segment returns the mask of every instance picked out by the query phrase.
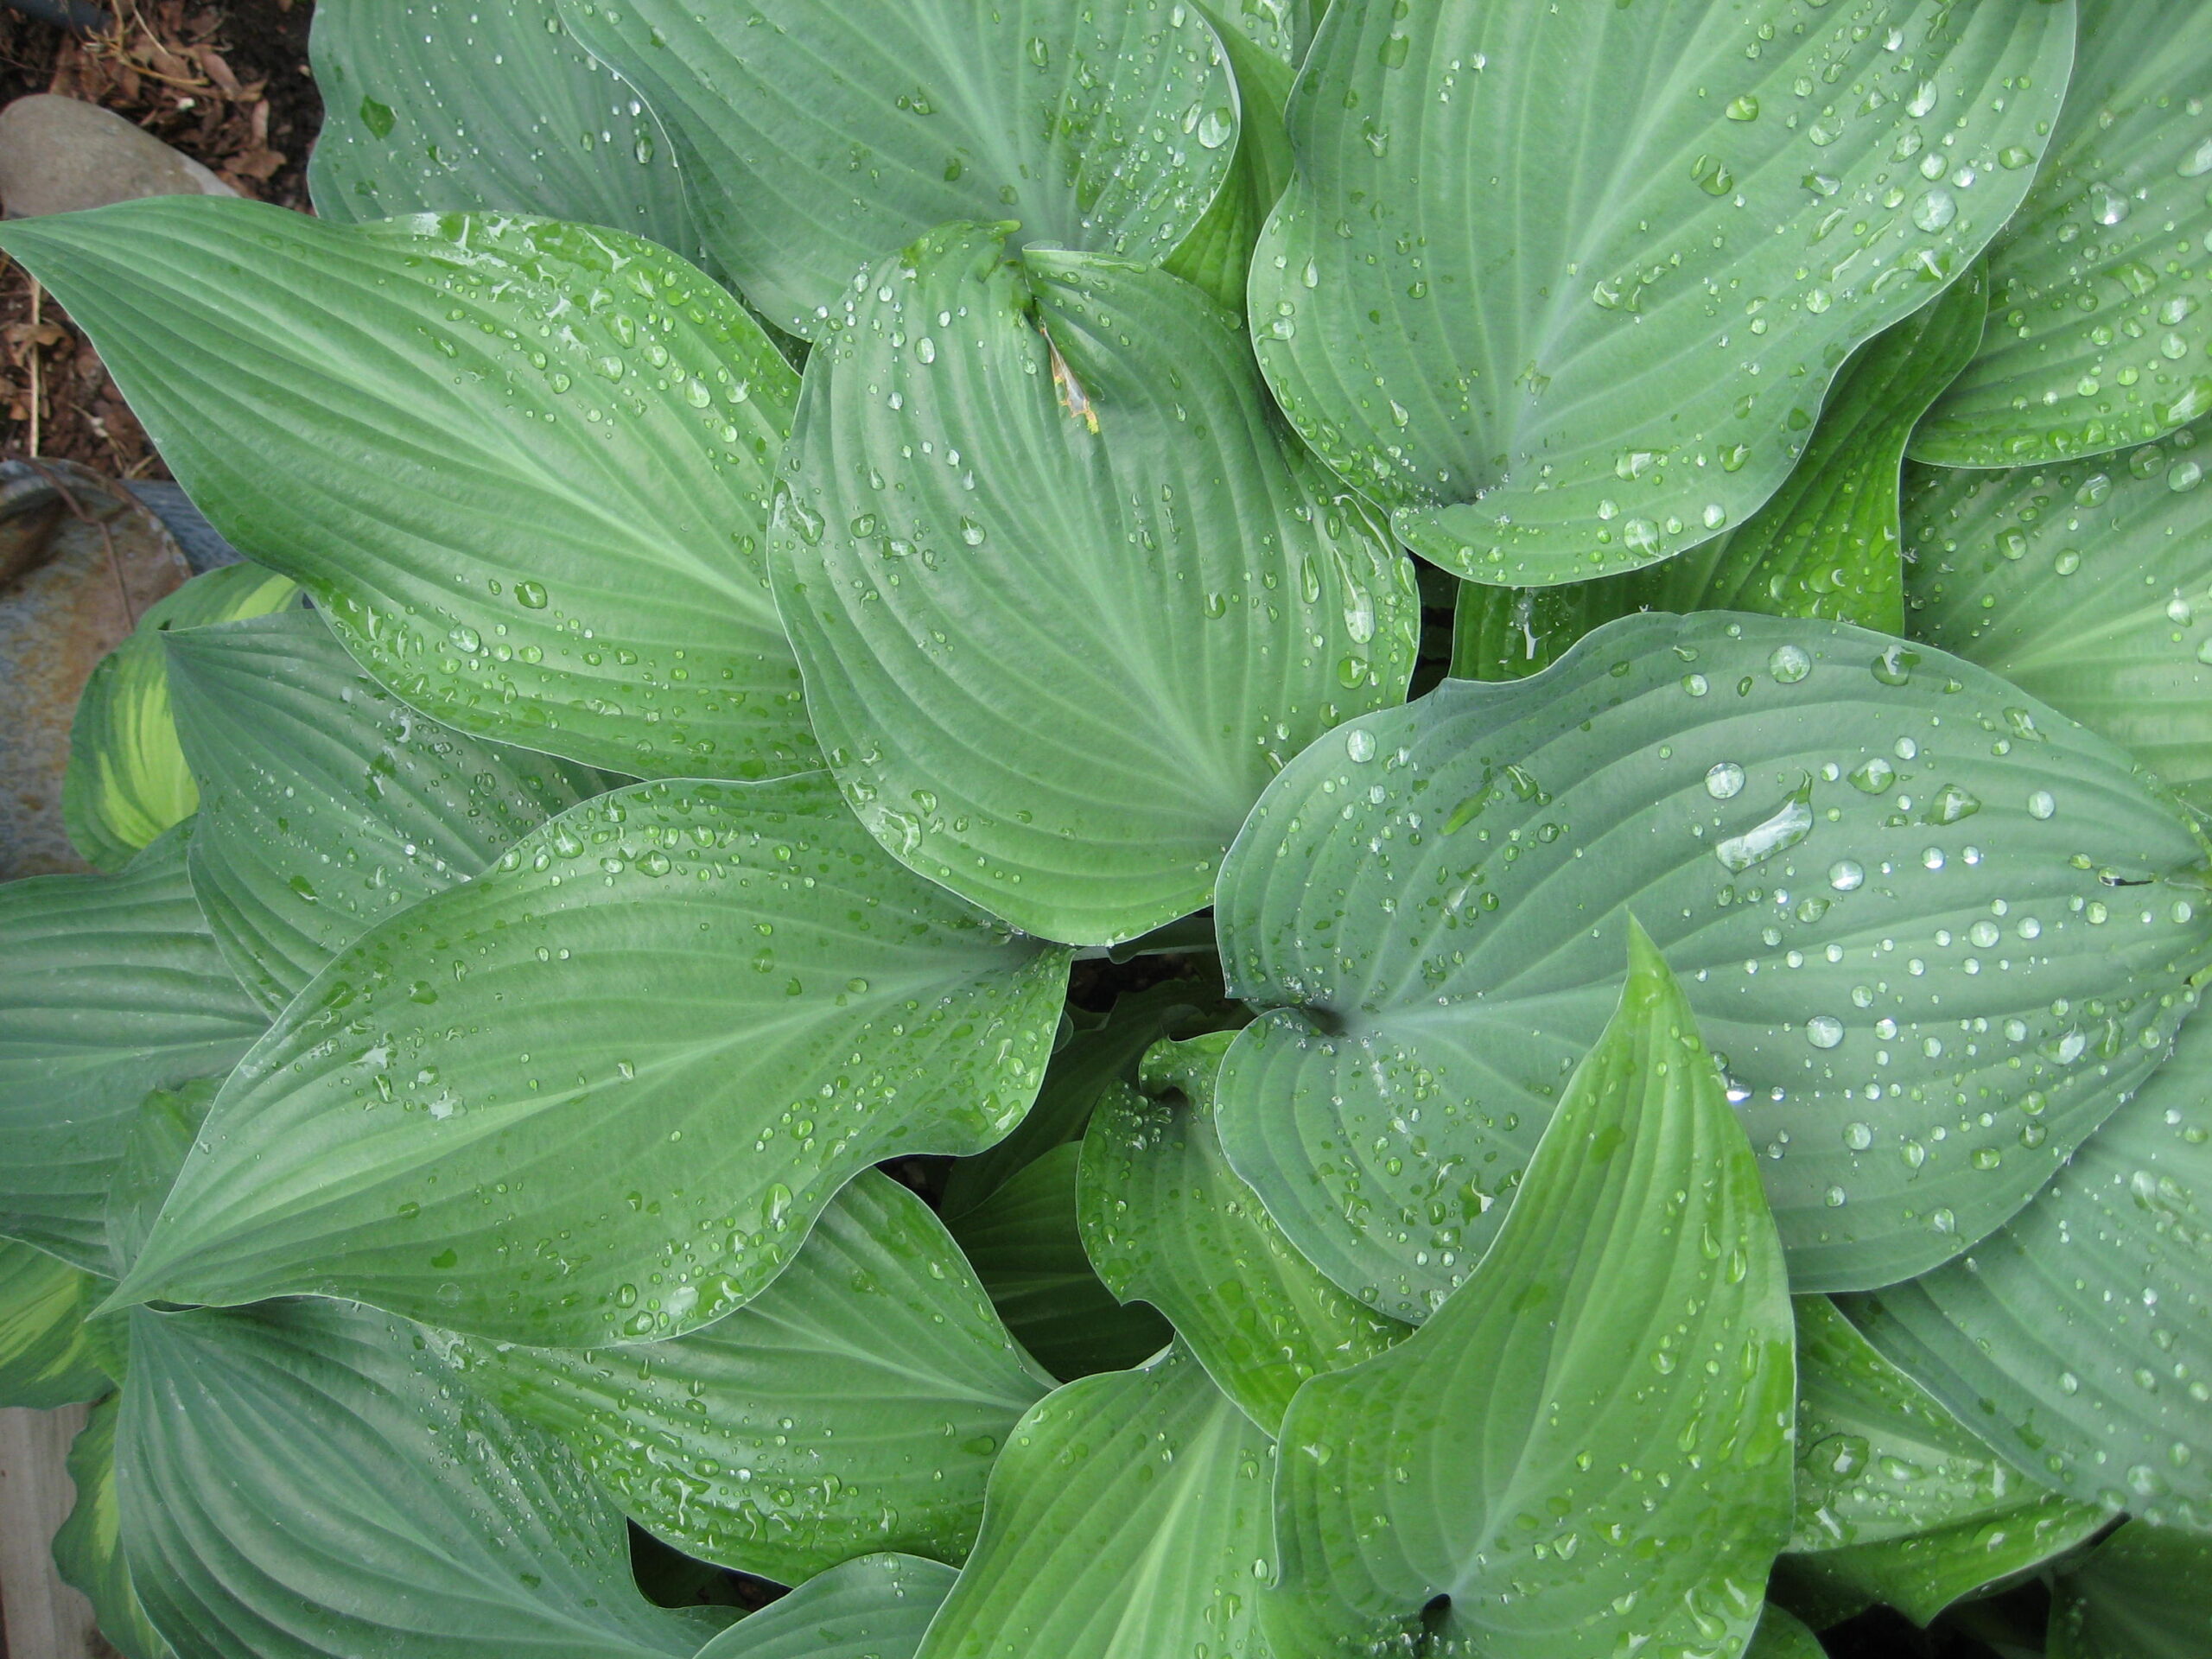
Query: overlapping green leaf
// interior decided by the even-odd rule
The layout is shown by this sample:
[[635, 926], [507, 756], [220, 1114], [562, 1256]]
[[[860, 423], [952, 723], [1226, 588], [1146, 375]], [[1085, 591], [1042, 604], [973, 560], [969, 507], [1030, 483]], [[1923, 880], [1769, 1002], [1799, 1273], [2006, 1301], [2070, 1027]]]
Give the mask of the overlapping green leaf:
[[1289, 108], [1298, 174], [1255, 251], [1249, 307], [1262, 365], [1291, 419], [1337, 470], [1391, 509], [1394, 529], [1421, 556], [1488, 583], [1544, 586], [1637, 568], [1693, 546], [1756, 511], [1795, 465], [1829, 381], [1852, 347], [1918, 308], [1989, 242], [2022, 198], [2063, 92], [2074, 31], [2071, 3], [1957, 7], [1944, 0], [1902, 0], [1880, 19], [1772, 0], [1735, 8], [1482, 3], [1450, 6], [1336, 5], [1320, 26]]
[[2006, 1456], [2067, 1496], [2177, 1526], [2212, 1532], [2212, 1291], [2204, 1266], [2212, 1251], [2212, 1023], [2200, 1016], [2183, 1027], [2175, 1054], [2101, 1128], [2018, 1217], [1961, 1259], [1915, 1281], [1843, 1300], [1842, 1308], [1882, 1351]]
[[119, 1278], [137, 1259], [219, 1088], [214, 1078], [188, 1081], [175, 1090], [153, 1090], [141, 1103], [136, 1121], [124, 1141], [122, 1156], [109, 1185], [106, 1205], [106, 1221], [112, 1276]]
[[1267, 0], [1198, 0], [1198, 9], [1216, 31], [1227, 56], [1239, 94], [1240, 118], [1233, 165], [1205, 216], [1162, 265], [1241, 315], [1245, 305], [1251, 253], [1263, 221], [1289, 181], [1294, 164], [1283, 111], [1310, 33], [1298, 7]]
[[1063, 1143], [1020, 1168], [978, 1205], [950, 1217], [950, 1226], [1007, 1327], [1035, 1358], [1057, 1377], [1069, 1379], [1135, 1366], [1166, 1345], [1173, 1333], [1166, 1321], [1147, 1306], [1122, 1306], [1099, 1279], [1085, 1250], [1077, 1201], [1081, 1145]]
[[825, 777], [814, 774], [766, 784], [645, 784], [584, 803], [518, 843], [484, 877], [424, 901], [365, 936], [311, 983], [226, 1084], [124, 1289], [130, 1298], [233, 1303], [299, 1290], [357, 1298], [425, 1321], [501, 1340], [573, 1347], [679, 1335], [743, 1304], [784, 1267], [830, 1198], [862, 1166], [899, 1153], [973, 1153], [1007, 1132], [1033, 1097], [1056, 1024], [1067, 954], [1017, 937], [897, 866], [849, 817]]
[[2212, 491], [2200, 489], [2212, 453], [2198, 450], [2212, 424], [2204, 421], [2133, 452], [2077, 462], [1981, 472], [1914, 467], [1910, 474], [1905, 517], [1913, 632], [1988, 668], [2124, 746], [2199, 809], [2212, 809]]
[[96, 868], [118, 873], [154, 837], [194, 813], [200, 797], [178, 743], [172, 713], [162, 634], [169, 631], [266, 613], [294, 602], [299, 589], [289, 579], [248, 563], [217, 569], [194, 578], [146, 610], [130, 637], [94, 668], [77, 706], [63, 787], [62, 810], [73, 845]]
[[1913, 442], [1916, 459], [1957, 467], [1992, 467], [2070, 459], [2152, 439], [2212, 410], [2211, 274], [2202, 256], [2212, 227], [2212, 126], [2204, 120], [2202, 99], [2212, 78], [2212, 14], [2194, 0], [2080, 0], [2080, 41], [2062, 117], [2032, 189], [1993, 255], [1990, 326], [1979, 357], [1934, 410]]
[[690, 1554], [779, 1581], [798, 1582], [869, 1550], [898, 1550], [957, 1563], [975, 1540], [991, 1460], [1022, 1413], [1052, 1386], [1022, 1358], [953, 1242], [920, 1199], [884, 1175], [867, 1171], [830, 1203], [789, 1267], [752, 1303], [715, 1324], [670, 1341], [587, 1352], [514, 1347], [459, 1338], [452, 1356], [471, 1384], [512, 1414], [557, 1433], [633, 1518]]
[[1745, 1650], [1745, 1659], [1826, 1659], [1826, 1651], [1814, 1633], [1790, 1613], [1770, 1603], [1764, 1610], [1751, 1643]]
[[172, 1649], [150, 1623], [139, 1599], [123, 1550], [113, 1453], [120, 1397], [111, 1397], [97, 1405], [71, 1446], [67, 1469], [76, 1494], [72, 1511], [54, 1536], [52, 1553], [60, 1576], [92, 1602], [101, 1637], [127, 1659], [170, 1659]]
[[649, 1606], [632, 1584], [622, 1519], [553, 1437], [506, 1421], [460, 1386], [404, 1322], [336, 1304], [298, 1300], [249, 1310], [133, 1315], [133, 1362], [116, 1433], [121, 1536], [130, 1575], [155, 1625], [182, 1659], [307, 1659], [370, 1652], [396, 1659], [505, 1659], [531, 1650], [574, 1659], [692, 1654], [715, 1625], [698, 1618]]
[[850, 1560], [799, 1586], [796, 1591], [717, 1637], [702, 1649], [696, 1659], [911, 1659], [957, 1576], [953, 1569], [931, 1560], [893, 1554], [875, 1554]]
[[1240, 1023], [1245, 1012], [1221, 1000], [1217, 982], [1210, 989], [1195, 980], [1177, 980], [1122, 995], [1103, 1016], [1070, 1007], [1076, 1027], [1066, 1043], [1053, 1054], [1035, 1102], [1019, 1126], [1001, 1141], [972, 1158], [960, 1160], [947, 1173], [939, 1204], [943, 1213], [951, 1217], [976, 1207], [1020, 1170], [1052, 1148], [1082, 1137], [1100, 1098], [1115, 1081], [1134, 1081], [1144, 1052], [1163, 1038]]
[[482, 213], [341, 228], [252, 202], [166, 197], [7, 226], [0, 242], [52, 289], [84, 327], [179, 479], [230, 541], [306, 585], [352, 654], [399, 696], [456, 728], [645, 775], [777, 776], [814, 764], [796, 669], [776, 620], [762, 555], [769, 478], [796, 393], [792, 372], [737, 302], [674, 254], [621, 232]]
[[95, 1399], [110, 1391], [112, 1384], [85, 1344], [83, 1316], [103, 1299], [109, 1283], [29, 1244], [0, 1238], [0, 1407], [50, 1408]]
[[1255, 1604], [1274, 1567], [1268, 1501], [1275, 1449], [1179, 1344], [1138, 1370], [1087, 1377], [1050, 1394], [1024, 1417], [993, 1472], [981, 1541], [923, 1643], [916, 1659], [1004, 1659], [1049, 1654], [1058, 1659], [1136, 1659], [1136, 1656], [1260, 1653]]
[[2071, 1503], [2024, 1477], [1877, 1352], [1823, 1297], [1804, 1297], [1796, 1303], [1799, 1344], [1796, 1508], [1793, 1533], [1777, 1580], [1794, 1604], [1834, 1623], [1878, 1602], [1897, 1608], [1924, 1626], [1952, 1603], [2078, 1545], [2109, 1522], [2102, 1506]]
[[997, 230], [953, 226], [877, 267], [809, 363], [773, 552], [778, 598], [805, 675], [809, 710], [849, 802], [887, 848], [915, 869], [1040, 936], [1089, 944], [1123, 940], [1206, 905], [1220, 856], [1274, 768], [1341, 718], [1401, 700], [1416, 645], [1418, 613], [1409, 562], [1278, 428], [1232, 319], [1177, 279], [1120, 261], [1062, 252], [1007, 260]]
[[1266, 1432], [1274, 1435], [1298, 1387], [1308, 1377], [1371, 1358], [1405, 1335], [1408, 1327], [1376, 1313], [1338, 1287], [1298, 1253], [1224, 1156], [1213, 1122], [1217, 1068], [1234, 1033], [1220, 1033], [1188, 1042], [1160, 1044], [1144, 1060], [1141, 1093], [1120, 1082], [1109, 1088], [1083, 1144], [1079, 1205], [1085, 1248], [1102, 1281], [1118, 1297], [1157, 1306], [1221, 1388]]
[[1793, 1332], [1780, 1243], [1762, 1197], [1754, 1154], [1728, 1107], [1719, 1071], [1700, 1043], [1688, 1002], [1647, 938], [1630, 925], [1629, 977], [1616, 1015], [1570, 1082], [1507, 1222], [1476, 1274], [1418, 1331], [1379, 1358], [1306, 1382], [1283, 1421], [1276, 1507], [1281, 1581], [1262, 1601], [1275, 1659], [1381, 1654], [1423, 1634], [1422, 1653], [1500, 1659], [1596, 1659], [1630, 1652], [1661, 1659], [1740, 1651], [1758, 1624], [1767, 1571], [1790, 1530]]
[[86, 1269], [107, 1272], [106, 1188], [147, 1091], [228, 1071], [265, 1027], [266, 1019], [225, 965], [193, 897], [186, 871], [187, 824], [165, 833], [118, 877], [48, 876], [0, 885], [0, 1234], [26, 1239]]
[[169, 636], [168, 649], [178, 731], [204, 798], [188, 861], [194, 890], [227, 962], [272, 1012], [286, 1004], [327, 962], [371, 926], [422, 899], [478, 874], [509, 846], [549, 817], [626, 779], [539, 753], [480, 741], [424, 719], [362, 673], [318, 613], [297, 613]]
[[2050, 1659], [2196, 1659], [2212, 1647], [2212, 1547], [2200, 1535], [2160, 1529], [2138, 1522], [2121, 1528], [2084, 1563], [2060, 1579], [2056, 1587], [2049, 1649]]
[[309, 53], [326, 113], [308, 166], [308, 179], [318, 215], [340, 225], [423, 212], [515, 211], [597, 225], [632, 232], [696, 259], [701, 245], [671, 145], [634, 90], [567, 35], [552, 0], [480, 0], [465, 8], [416, 0], [317, 0]]
[[1243, 1032], [1224, 1063], [1218, 1117], [1227, 1155], [1305, 1255], [1381, 1311], [1418, 1319], [1473, 1267], [1572, 1067], [1604, 1025], [1626, 912], [1643, 917], [1683, 980], [1751, 1130], [1800, 1290], [1883, 1284], [1942, 1262], [2012, 1214], [2163, 1055], [2212, 945], [2199, 839], [2178, 807], [2148, 790], [2113, 747], [1972, 665], [1837, 623], [1710, 613], [1630, 616], [1594, 632], [1545, 675], [1497, 686], [1450, 681], [1411, 709], [1352, 721], [1294, 761], [1262, 799], [1225, 866], [1217, 913], [1231, 990], [1271, 1010]]
[[1639, 609], [1681, 612], [1716, 609], [1834, 619], [1897, 634], [1904, 630], [1904, 584], [1900, 530], [1900, 475], [1905, 442], [1927, 406], [1970, 358], [1980, 336], [1986, 294], [1978, 265], [1929, 304], [1859, 349], [1838, 374], [1801, 461], [1772, 497], [1745, 524], [1672, 559], [1623, 575], [1544, 588], [1509, 589], [1463, 582], [1455, 611], [1453, 674], [1462, 677], [1504, 680], [1539, 671], [1594, 626]]
[[917, 0], [902, 7], [856, 9], [818, 0], [757, 0], [702, 11], [682, 0], [558, 0], [563, 18], [586, 45], [639, 86], [675, 137], [709, 247], [741, 289], [780, 326], [814, 338], [861, 270], [945, 221], [1019, 219], [1030, 245], [1098, 251], [1154, 263], [1167, 257], [1204, 216], [1228, 176], [1238, 135], [1237, 92], [1218, 41], [1198, 9], [1148, 0], [1096, 0], [1077, 8], [1048, 0]]

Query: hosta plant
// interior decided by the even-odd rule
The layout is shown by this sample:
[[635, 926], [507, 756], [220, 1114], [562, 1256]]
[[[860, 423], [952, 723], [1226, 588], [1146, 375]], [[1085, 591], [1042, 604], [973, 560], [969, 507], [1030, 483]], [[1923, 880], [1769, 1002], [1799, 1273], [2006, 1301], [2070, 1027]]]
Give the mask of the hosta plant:
[[716, 1659], [1774, 1659], [1891, 1650], [1905, 1620], [1951, 1653], [2152, 1659], [2212, 1652], [2212, 1027], [2190, 1011], [2212, 967], [2212, 11], [2187, 0], [997, 0], [321, 1], [315, 218], [233, 200], [153, 200], [0, 231], [91, 335], [178, 479], [247, 559], [166, 600], [93, 679], [77, 725], [68, 819], [95, 873], [0, 888], [0, 1377], [16, 1404], [95, 1401], [58, 1557], [130, 1656], [678, 1656]]

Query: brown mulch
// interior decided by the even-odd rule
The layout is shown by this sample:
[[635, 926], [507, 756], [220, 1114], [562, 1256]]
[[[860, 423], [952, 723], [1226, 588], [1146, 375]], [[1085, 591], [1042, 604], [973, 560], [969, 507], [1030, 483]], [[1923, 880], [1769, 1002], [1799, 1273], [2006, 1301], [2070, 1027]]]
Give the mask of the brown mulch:
[[[86, 39], [0, 9], [0, 105], [33, 92], [84, 98], [124, 117], [206, 165], [241, 194], [306, 211], [305, 162], [321, 115], [306, 57], [310, 0], [108, 0], [118, 22], [110, 35]], [[33, 454], [74, 461], [111, 475], [148, 479], [168, 476], [89, 345], [21, 269], [0, 255], [0, 461]]]

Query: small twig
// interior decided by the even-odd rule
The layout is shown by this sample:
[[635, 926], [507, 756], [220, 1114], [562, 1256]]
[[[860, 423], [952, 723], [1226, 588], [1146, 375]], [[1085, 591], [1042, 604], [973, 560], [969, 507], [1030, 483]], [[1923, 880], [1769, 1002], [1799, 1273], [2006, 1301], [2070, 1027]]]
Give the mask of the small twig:
[[28, 341], [27, 364], [29, 383], [30, 407], [26, 448], [27, 456], [35, 458], [41, 449], [42, 386], [41, 347], [36, 338], [36, 331], [41, 323], [42, 285], [34, 277], [29, 279], [29, 320], [33, 332]]

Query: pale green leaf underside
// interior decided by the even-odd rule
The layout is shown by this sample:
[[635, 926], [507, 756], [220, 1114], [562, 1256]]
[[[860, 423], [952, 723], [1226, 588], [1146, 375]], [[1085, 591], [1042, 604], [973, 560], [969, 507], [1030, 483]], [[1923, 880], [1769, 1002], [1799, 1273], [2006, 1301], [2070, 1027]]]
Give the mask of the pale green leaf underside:
[[309, 53], [326, 112], [308, 168], [316, 212], [339, 225], [424, 212], [505, 210], [626, 230], [696, 260], [702, 245], [671, 145], [632, 88], [567, 35], [552, 0], [476, 0], [464, 7], [415, 0], [319, 0], [314, 13]]
[[1273, 1568], [1268, 1505], [1275, 1457], [1272, 1445], [1179, 1344], [1138, 1370], [1087, 1377], [1050, 1394], [1023, 1418], [993, 1472], [980, 1541], [918, 1651], [918, 1659], [1127, 1659], [1207, 1652], [1230, 1656], [1259, 1652], [1255, 1603]]
[[2184, 1027], [2174, 1056], [2075, 1154], [2071, 1161], [2018, 1217], [1960, 1261], [1915, 1281], [1842, 1303], [1878, 1348], [2008, 1458], [2070, 1497], [2181, 1526], [2212, 1531], [2212, 1413], [2200, 1397], [2212, 1376], [2212, 1298], [2204, 1271], [2212, 1199], [2212, 1021], [2199, 1017]]
[[0, 1234], [28, 1239], [85, 1268], [105, 1272], [109, 1265], [105, 1212], [107, 1186], [147, 1091], [228, 1071], [267, 1026], [264, 1014], [226, 967], [192, 894], [186, 870], [186, 825], [152, 844], [120, 877], [48, 876], [0, 885]]
[[1393, 1637], [1426, 1630], [1430, 1659], [1608, 1659], [1626, 1650], [1663, 1659], [1738, 1649], [1753, 1631], [1767, 1571], [1789, 1529], [1793, 1329], [1780, 1244], [1761, 1194], [1756, 1163], [1680, 988], [1641, 929], [1630, 928], [1628, 981], [1617, 1013], [1573, 1078], [1530, 1165], [1511, 1216], [1474, 1276], [1418, 1331], [1379, 1358], [1307, 1382], [1283, 1420], [1275, 1518], [1283, 1560], [1279, 1587], [1264, 1597], [1266, 1626], [1278, 1659], [1382, 1653]]
[[1065, 1380], [1133, 1367], [1160, 1351], [1174, 1334], [1167, 1322], [1147, 1306], [1122, 1306], [1099, 1279], [1085, 1250], [1077, 1203], [1081, 1146], [1063, 1143], [1022, 1167], [976, 1206], [948, 1218], [955, 1237], [987, 1289], [1001, 1318], [1029, 1353], [1056, 1377]]
[[771, 474], [797, 391], [793, 374], [738, 302], [681, 258], [621, 232], [492, 214], [410, 219], [346, 229], [251, 202], [167, 197], [6, 226], [0, 241], [54, 289], [83, 325], [179, 479], [232, 543], [306, 585], [356, 659], [402, 697], [456, 728], [645, 775], [777, 776], [815, 764], [795, 666], [776, 620], [761, 549]]
[[933, 1560], [880, 1553], [849, 1560], [804, 1584], [768, 1608], [745, 1618], [702, 1648], [696, 1659], [912, 1659], [925, 1630], [957, 1576], [953, 1569]]
[[1120, 1082], [1109, 1086], [1086, 1135], [1082, 1155], [1079, 1206], [1085, 1249], [1103, 1282], [1123, 1300], [1143, 1300], [1160, 1309], [1217, 1382], [1268, 1434], [1274, 1435], [1304, 1379], [1374, 1357], [1406, 1334], [1408, 1326], [1377, 1314], [1337, 1287], [1297, 1252], [1223, 1154], [1214, 1125], [1214, 1082], [1220, 1059], [1234, 1033], [1221, 1033], [1185, 1043], [1162, 1043], [1146, 1058], [1141, 1091]]
[[1005, 259], [996, 230], [950, 226], [874, 269], [811, 359], [789, 454], [774, 550], [776, 592], [803, 669], [814, 726], [854, 809], [902, 861], [1035, 934], [1078, 943], [1118, 942], [1205, 906], [1221, 855], [1275, 766], [1342, 718], [1402, 700], [1417, 639], [1411, 564], [1278, 427], [1232, 317], [1176, 278], [1122, 261], [1064, 252]]
[[2200, 488], [2212, 451], [2199, 450], [2212, 421], [2178, 429], [2162, 442], [2094, 460], [1992, 471], [1910, 468], [1905, 511], [1908, 588], [1915, 633], [1986, 667], [2122, 745], [2199, 810], [2212, 809], [2212, 492]]
[[1904, 632], [1905, 608], [1900, 526], [1900, 477], [1904, 444], [1922, 413], [1971, 355], [1980, 336], [1986, 294], [1978, 265], [1925, 307], [1859, 348], [1838, 375], [1801, 461], [1776, 493], [1743, 525], [1659, 563], [1616, 577], [1544, 588], [1509, 589], [1462, 582], [1455, 612], [1453, 675], [1502, 680], [1532, 673], [1553, 662], [1592, 626], [1639, 609], [1679, 612], [1714, 609], [1828, 618], [1893, 633]]
[[2212, 1545], [2200, 1535], [2163, 1529], [2137, 1521], [2120, 1529], [2081, 1566], [2060, 1578], [2055, 1588], [2049, 1659], [2196, 1659], [2212, 1648]]
[[1458, 6], [1338, 5], [1320, 26], [1289, 110], [1299, 171], [1255, 251], [1249, 308], [1262, 365], [1292, 420], [1338, 471], [1393, 510], [1393, 527], [1413, 550], [1465, 576], [1503, 585], [1549, 585], [1648, 565], [1748, 518], [1790, 472], [1832, 378], [1852, 347], [1918, 308], [1980, 251], [2021, 200], [2064, 88], [2073, 35], [2072, 3], [1957, 7], [1944, 0], [1902, 0], [1873, 28], [1859, 13], [1783, 0], [1726, 6], [1528, 5], [1483, 0]]
[[96, 868], [118, 873], [153, 838], [194, 813], [199, 793], [177, 743], [162, 635], [169, 631], [272, 612], [295, 601], [298, 588], [290, 580], [251, 564], [235, 564], [198, 575], [146, 610], [131, 635], [95, 667], [82, 692], [73, 720], [61, 805], [72, 844]]
[[48, 1408], [98, 1398], [113, 1386], [83, 1340], [84, 1315], [104, 1297], [107, 1282], [24, 1243], [0, 1238], [0, 1407]]
[[864, 1170], [826, 1209], [791, 1262], [753, 1302], [718, 1322], [673, 1340], [591, 1351], [526, 1348], [454, 1338], [452, 1357], [472, 1385], [512, 1414], [558, 1434], [632, 1518], [689, 1554], [781, 1582], [798, 1583], [868, 1551], [899, 1551], [957, 1563], [975, 1540], [991, 1460], [1021, 1414], [1052, 1386], [1025, 1363], [949, 1235], [918, 1198], [880, 1173]]
[[2212, 274], [2203, 238], [2212, 232], [2212, 135], [2200, 102], [2212, 86], [2212, 12], [2194, 0], [2080, 0], [2080, 41], [2063, 115], [2032, 189], [1993, 253], [1989, 329], [1978, 358], [1940, 402], [1913, 441], [1916, 459], [1955, 467], [1999, 467], [2089, 455], [2155, 437], [2211, 410]]
[[493, 1339], [579, 1347], [678, 1335], [746, 1302], [787, 1262], [824, 1205], [861, 1166], [898, 1154], [975, 1152], [1007, 1132], [1033, 1097], [1057, 1020], [1067, 955], [1014, 936], [884, 857], [818, 773], [760, 785], [641, 785], [578, 806], [518, 843], [486, 876], [426, 900], [368, 933], [311, 983], [226, 1084], [125, 1289], [134, 1296], [231, 1304], [301, 1291], [345, 1296]]
[[138, 1598], [122, 1548], [114, 1455], [119, 1396], [99, 1403], [72, 1445], [67, 1469], [76, 1495], [73, 1508], [53, 1541], [53, 1554], [60, 1575], [92, 1601], [101, 1636], [128, 1659], [169, 1659], [172, 1650], [151, 1624]]
[[1271, 1009], [1243, 1033], [1224, 1067], [1219, 1117], [1228, 1156], [1308, 1258], [1379, 1310], [1418, 1319], [1474, 1266], [1573, 1065], [1595, 1039], [1611, 1005], [1625, 912], [1642, 918], [1681, 977], [1751, 1131], [1800, 1291], [1882, 1285], [1940, 1264], [2012, 1215], [2164, 1054], [2212, 934], [2201, 887], [2204, 850], [2178, 808], [2149, 791], [2114, 747], [1974, 666], [1840, 624], [1725, 613], [1645, 614], [1607, 624], [1542, 676], [1499, 685], [1450, 681], [1412, 708], [1349, 723], [1291, 764], [1262, 799], [1225, 866], [1217, 915], [1231, 991]]
[[374, 1653], [390, 1659], [620, 1659], [693, 1653], [712, 1626], [645, 1604], [632, 1580], [622, 1519], [556, 1441], [485, 1408], [429, 1355], [412, 1327], [368, 1310], [312, 1301], [132, 1318], [132, 1363], [116, 1437], [122, 1536], [130, 1573], [153, 1622], [182, 1659], [327, 1659], [330, 1655]]
[[240, 979], [272, 1012], [283, 1007], [334, 955], [373, 925], [422, 899], [475, 876], [518, 839], [551, 816], [625, 780], [541, 753], [478, 741], [423, 718], [362, 672], [318, 613], [294, 613], [167, 636], [179, 738], [201, 790], [201, 806], [188, 860], [194, 888], [225, 956]]
[[1228, 175], [1237, 137], [1236, 91], [1219, 43], [1198, 9], [1148, 0], [1095, 0], [1078, 8], [1052, 0], [918, 0], [897, 8], [855, 8], [815, 0], [743, 0], [703, 11], [684, 0], [559, 0], [560, 13], [579, 38], [642, 89], [676, 139], [709, 248], [748, 298], [783, 327], [815, 338], [860, 270], [946, 221], [1020, 220], [1027, 244], [1105, 251], [1156, 264], [1168, 256], [1204, 216]]

